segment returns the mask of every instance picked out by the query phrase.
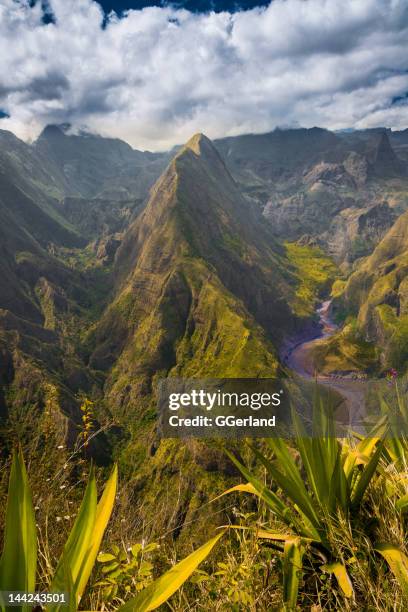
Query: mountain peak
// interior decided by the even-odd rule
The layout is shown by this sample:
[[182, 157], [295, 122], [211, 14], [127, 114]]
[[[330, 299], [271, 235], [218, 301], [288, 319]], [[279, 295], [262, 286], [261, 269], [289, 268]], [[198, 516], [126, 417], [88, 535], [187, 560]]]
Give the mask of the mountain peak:
[[225, 165], [225, 164], [213, 142], [202, 133], [197, 133], [189, 139], [187, 143], [183, 146], [174, 159], [177, 168], [177, 172], [183, 172], [188, 168], [190, 173], [195, 167], [195, 171], [206, 172], [214, 178], [226, 182], [230, 185], [233, 180]]
[[376, 153], [376, 161], [379, 161], [381, 163], [396, 159], [396, 156], [391, 146], [388, 136], [386, 132], [382, 132], [377, 146]]
[[375, 147], [373, 165], [373, 170], [376, 176], [385, 178], [401, 176], [407, 173], [404, 165], [395, 153], [392, 147], [387, 133], [385, 132], [381, 132]]
[[214, 145], [209, 138], [202, 133], [196, 133], [191, 137], [185, 145], [182, 150], [189, 149], [193, 151], [196, 155], [200, 155], [204, 152], [215, 151]]
[[71, 126], [69, 123], [65, 123], [61, 124], [49, 124], [45, 126], [37, 140], [47, 138], [51, 138], [60, 137], [66, 134], [69, 130]]

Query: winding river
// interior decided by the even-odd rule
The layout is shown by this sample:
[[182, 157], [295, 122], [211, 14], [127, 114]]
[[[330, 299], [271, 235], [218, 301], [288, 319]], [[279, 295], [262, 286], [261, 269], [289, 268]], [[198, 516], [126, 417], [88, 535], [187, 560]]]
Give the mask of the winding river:
[[319, 317], [318, 326], [311, 329], [310, 333], [303, 333], [301, 339], [292, 341], [287, 350], [285, 356], [285, 362], [288, 367], [299, 374], [301, 377], [309, 379], [315, 376], [312, 358], [312, 353], [314, 348], [321, 340], [334, 334], [337, 329], [336, 325], [330, 318], [329, 311], [332, 300], [327, 300], [320, 305], [316, 311]]
[[337, 331], [338, 327], [330, 318], [330, 310], [331, 300], [326, 300], [316, 310], [319, 318], [318, 327], [314, 327], [307, 331], [303, 332], [301, 336], [292, 340], [287, 347], [283, 356], [283, 360], [288, 367], [302, 378], [309, 381], [314, 379], [319, 384], [336, 392], [343, 398], [349, 422], [357, 423], [364, 417], [365, 394], [367, 382], [363, 380], [357, 380], [350, 376], [341, 375], [329, 376], [319, 374], [314, 371], [312, 355], [314, 349], [323, 339], [331, 336]]

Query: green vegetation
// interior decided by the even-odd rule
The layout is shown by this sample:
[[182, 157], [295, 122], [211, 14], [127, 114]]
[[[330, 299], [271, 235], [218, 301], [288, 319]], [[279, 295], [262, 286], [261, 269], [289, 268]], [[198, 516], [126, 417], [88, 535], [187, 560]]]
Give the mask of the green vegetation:
[[[101, 541], [112, 511], [116, 490], [117, 470], [115, 467], [98, 504], [94, 472], [92, 472], [76, 519], [50, 583], [50, 592], [67, 593], [70, 599], [70, 609], [76, 610], [87, 583], [94, 564]], [[10, 477], [7, 509], [6, 514], [3, 551], [0, 562], [0, 591], [35, 591], [37, 563], [37, 541], [34, 510], [23, 457], [21, 452], [14, 453]], [[48, 610], [59, 610], [61, 605], [49, 605]], [[27, 610], [30, 606], [25, 605], [20, 609]], [[2, 610], [8, 607], [0, 603]]]
[[[382, 371], [392, 368], [402, 371], [406, 371], [408, 334], [407, 312], [408, 298], [407, 286], [408, 263], [408, 213], [404, 212], [397, 220], [369, 257], [362, 260], [346, 282], [336, 282], [332, 287], [333, 307], [337, 321], [346, 321], [346, 325], [341, 332], [322, 344], [316, 351], [316, 359], [325, 366], [327, 370], [343, 370], [360, 367], [364, 369]], [[348, 319], [350, 312], [356, 317], [356, 321]]]
[[346, 281], [338, 279], [336, 279], [333, 284], [331, 288], [331, 297], [334, 298], [339, 297], [342, 293], [344, 289], [346, 282]]
[[285, 242], [286, 253], [290, 264], [294, 267], [298, 281], [298, 286], [296, 290], [296, 298], [293, 306], [295, 313], [299, 316], [309, 316], [313, 314], [316, 304], [323, 294], [328, 291], [335, 278], [338, 274], [337, 268], [333, 261], [317, 246], [309, 246]]
[[[208, 513], [215, 504], [234, 496], [229, 525], [167, 571], [162, 569], [168, 562], [162, 544], [142, 542], [126, 546], [135, 516], [134, 503], [126, 508], [121, 500], [127, 487], [117, 490], [116, 467], [108, 479], [101, 497], [97, 503], [95, 473], [92, 469], [83, 499], [57, 564], [43, 563], [54, 544], [39, 529], [37, 542], [36, 513], [21, 452], [13, 454], [5, 525], [3, 553], [0, 560], [0, 590], [35, 590], [37, 583], [45, 590], [70, 593], [72, 609], [99, 609], [142, 612], [156, 609], [169, 600], [170, 609], [179, 612], [205, 609], [262, 612], [281, 607], [286, 610], [305, 609], [317, 606], [328, 609], [357, 610], [403, 610], [408, 602], [408, 562], [406, 536], [408, 440], [384, 416], [367, 437], [352, 437], [336, 440], [330, 411], [317, 397], [313, 424], [316, 437], [308, 437], [299, 418], [294, 415], [296, 438], [291, 442], [272, 438], [250, 446], [251, 460], [244, 443], [238, 446], [239, 457], [227, 449], [226, 454], [247, 481], [229, 488], [200, 513]], [[407, 419], [408, 411], [399, 388], [395, 386], [401, 418]], [[222, 539], [205, 570], [197, 569]], [[120, 545], [114, 542], [119, 525], [122, 533]], [[60, 605], [48, 605], [47, 610], [64, 610]], [[116, 517], [112, 512], [115, 501], [120, 507]], [[27, 605], [21, 605], [21, 610], [32, 609]], [[252, 496], [255, 503], [246, 503]], [[113, 519], [115, 528], [108, 528]]]
[[[336, 440], [330, 415], [322, 404], [314, 417], [314, 426], [320, 434], [309, 438], [298, 417], [292, 415], [296, 431], [295, 452], [281, 439], [267, 439], [266, 446], [272, 455], [252, 447], [255, 457], [265, 468], [266, 482], [245, 466], [233, 454], [227, 453], [248, 482], [234, 487], [223, 494], [230, 494], [238, 491], [255, 495], [268, 512], [253, 530], [257, 538], [266, 543], [272, 542], [282, 553], [283, 602], [285, 609], [292, 610], [318, 603], [332, 609], [362, 609], [370, 608], [387, 609], [391, 601], [399, 610], [408, 600], [408, 558], [406, 552], [406, 526], [401, 514], [408, 509], [407, 484], [403, 474], [408, 456], [407, 438], [393, 439], [382, 438], [387, 431], [387, 420], [381, 420], [367, 438], [356, 441], [352, 439]], [[385, 559], [397, 583], [391, 588], [387, 578], [383, 589], [376, 586], [376, 579], [385, 572], [380, 559]], [[400, 401], [401, 416], [408, 417], [405, 405]], [[383, 541], [388, 538], [391, 524], [394, 528], [391, 541]], [[390, 498], [386, 502], [383, 498], [385, 486]]]
[[134, 590], [139, 591], [147, 587], [153, 579], [152, 571], [154, 566], [149, 560], [150, 553], [160, 547], [157, 543], [152, 543], [144, 545], [144, 543], [137, 543], [130, 548], [130, 551], [121, 550], [117, 545], [113, 545], [108, 553], [101, 552], [97, 559], [101, 566], [101, 578], [93, 586], [93, 588], [103, 587], [101, 595], [104, 601], [110, 602], [118, 596], [119, 587], [127, 592]]
[[375, 372], [378, 368], [380, 351], [374, 344], [366, 341], [362, 332], [359, 328], [357, 320], [352, 317], [348, 317], [343, 327], [337, 332], [328, 338], [324, 338], [315, 344], [312, 354], [312, 358], [315, 365], [316, 370], [322, 374], [329, 374], [335, 372], [343, 372], [356, 371]]
[[[69, 611], [76, 611], [84, 592], [95, 563], [103, 536], [112, 513], [117, 487], [117, 469], [115, 466], [98, 503], [95, 476], [92, 470], [81, 506], [55, 571], [49, 581], [49, 592], [54, 593], [65, 593], [69, 599]], [[23, 457], [21, 452], [14, 453], [11, 469], [4, 535], [3, 553], [0, 559], [0, 591], [35, 591], [37, 570], [37, 540], [34, 510]], [[154, 581], [138, 583], [140, 593], [116, 609], [125, 612], [133, 611], [144, 612], [156, 609], [175, 593], [209, 554], [224, 533], [220, 533]], [[124, 575], [119, 565], [123, 558], [104, 554], [98, 560], [111, 562], [103, 582], [94, 586], [106, 587], [107, 583], [117, 589], [122, 581]], [[54, 603], [44, 606], [48, 612], [56, 612], [68, 607], [62, 603]], [[34, 607], [26, 603], [15, 609], [23, 611], [30, 610]], [[0, 597], [0, 609], [4, 612], [9, 608]], [[134, 548], [138, 572], [143, 571], [137, 561], [138, 550]], [[112, 561], [117, 564], [112, 569]]]
[[223, 241], [228, 249], [237, 253], [237, 255], [241, 257], [244, 256], [246, 250], [245, 248], [245, 244], [239, 237], [228, 232], [224, 231], [223, 234]]
[[389, 367], [393, 367], [401, 370], [405, 370], [408, 359], [408, 314], [398, 316], [395, 309], [388, 305], [382, 304], [375, 309], [378, 315], [386, 345], [386, 352], [384, 360]]
[[[239, 301], [219, 283], [214, 277], [200, 286], [197, 291], [192, 290], [196, 308], [194, 315], [193, 333], [184, 335], [177, 347], [177, 365], [170, 374], [189, 376], [211, 376], [216, 377], [222, 375], [229, 378], [240, 377], [275, 377], [278, 369], [278, 362], [276, 351], [264, 332]], [[206, 270], [197, 263], [185, 266], [186, 275], [191, 285], [206, 274]]]

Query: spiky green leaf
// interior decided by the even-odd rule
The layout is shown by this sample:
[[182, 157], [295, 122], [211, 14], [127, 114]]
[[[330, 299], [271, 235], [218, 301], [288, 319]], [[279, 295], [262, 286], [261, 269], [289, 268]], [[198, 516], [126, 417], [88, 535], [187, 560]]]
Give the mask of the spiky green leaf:
[[[4, 532], [4, 544], [3, 551], [0, 561], [0, 591], [20, 591], [31, 592], [35, 590], [35, 586], [37, 559], [37, 542], [35, 518], [30, 489], [23, 457], [21, 450], [14, 451], [9, 483]], [[22, 606], [14, 610], [28, 610], [29, 606]]]
[[118, 612], [146, 612], [154, 610], [167, 601], [182, 585], [191, 575], [196, 569], [202, 561], [206, 559], [216, 544], [223, 535], [224, 531], [217, 535], [217, 536], [206, 543], [168, 571], [142, 591], [134, 598], [119, 608]]

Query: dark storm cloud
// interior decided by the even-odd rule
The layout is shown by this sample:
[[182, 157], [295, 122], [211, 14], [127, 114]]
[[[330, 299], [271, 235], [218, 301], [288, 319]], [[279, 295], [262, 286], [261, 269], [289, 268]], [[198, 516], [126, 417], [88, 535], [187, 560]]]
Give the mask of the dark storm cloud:
[[43, 77], [38, 77], [31, 80], [29, 88], [24, 88], [27, 97], [26, 98], [27, 101], [38, 100], [54, 100], [52, 99], [60, 100], [69, 88], [69, 80], [62, 74], [53, 73], [55, 74], [47, 74]]
[[38, 100], [61, 100], [65, 91], [69, 89], [69, 81], [63, 74], [53, 73], [49, 73], [39, 77], [34, 77], [29, 80], [29, 84], [10, 81], [7, 85], [0, 85], [0, 98], [2, 98], [18, 93], [22, 102], [30, 102]]

